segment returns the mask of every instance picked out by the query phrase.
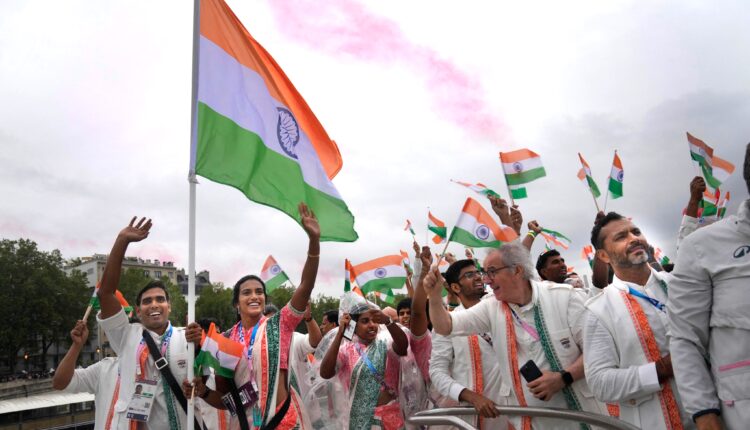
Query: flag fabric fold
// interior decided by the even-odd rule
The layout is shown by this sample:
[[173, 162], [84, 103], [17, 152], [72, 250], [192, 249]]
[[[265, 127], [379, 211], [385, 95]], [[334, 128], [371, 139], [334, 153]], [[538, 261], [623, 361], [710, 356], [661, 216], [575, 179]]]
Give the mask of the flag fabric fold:
[[485, 185], [481, 183], [474, 184], [460, 181], [451, 180], [451, 182], [464, 186], [477, 193], [486, 197], [492, 196], [500, 198], [500, 195], [494, 191], [490, 189]]
[[216, 374], [228, 379], [232, 379], [239, 360], [243, 358], [243, 345], [224, 336], [216, 330], [214, 323], [211, 323], [208, 332], [202, 337], [200, 353], [195, 357], [194, 366], [197, 374], [202, 368], [204, 376], [209, 374], [209, 368], [214, 369]]
[[267, 293], [271, 292], [282, 285], [285, 282], [289, 281], [289, 279], [285, 272], [284, 272], [273, 257], [269, 254], [261, 270], [260, 277], [265, 284]]
[[609, 178], [608, 190], [613, 199], [619, 198], [623, 196], [623, 183], [624, 173], [622, 164], [616, 150], [613, 161]]
[[310, 108], [272, 57], [248, 32], [223, 0], [201, 0], [198, 48], [198, 83], [195, 132], [190, 155], [190, 173], [236, 188], [251, 200], [280, 210], [301, 223], [297, 205], [303, 201], [314, 211], [320, 224], [321, 241], [353, 241], [357, 239], [353, 217], [331, 180], [342, 167], [342, 159], [337, 146], [330, 138]]
[[585, 245], [583, 248], [582, 253], [582, 257], [586, 260], [587, 260], [591, 269], [593, 270], [594, 264], [595, 253], [594, 249], [592, 245]]
[[447, 237], [447, 228], [444, 222], [440, 220], [433, 215], [428, 210], [428, 230], [432, 231], [435, 235], [432, 239], [433, 243], [438, 244], [444, 243]]
[[586, 182], [592, 194], [597, 199], [601, 194], [597, 185], [593, 178], [590, 167], [589, 166], [580, 153], [578, 153], [579, 158], [582, 165], [582, 169], [578, 173], [578, 178], [581, 180]]
[[376, 291], [385, 292], [389, 290], [402, 288], [405, 284], [407, 275], [406, 270], [403, 265], [403, 255], [388, 255], [350, 267], [352, 276], [365, 294]]
[[541, 156], [526, 148], [509, 152], [500, 152], [499, 155], [510, 194], [513, 199], [520, 199], [528, 197], [525, 184], [546, 176], [546, 172], [541, 162]]
[[561, 233], [553, 230], [542, 228], [541, 236], [544, 238], [547, 243], [568, 250], [572, 241], [568, 237]]
[[459, 243], [466, 246], [479, 248], [486, 247], [490, 247], [494, 248], [498, 247], [503, 243], [509, 242], [515, 240], [518, 236], [511, 227], [503, 225], [498, 225], [484, 208], [474, 199], [468, 198], [457, 221], [455, 226], [452, 230], [449, 241]]
[[406, 224], [404, 228], [404, 232], [408, 230], [412, 236], [415, 236], [415, 231], [414, 233], [413, 227], [411, 221], [407, 219], [406, 222]]

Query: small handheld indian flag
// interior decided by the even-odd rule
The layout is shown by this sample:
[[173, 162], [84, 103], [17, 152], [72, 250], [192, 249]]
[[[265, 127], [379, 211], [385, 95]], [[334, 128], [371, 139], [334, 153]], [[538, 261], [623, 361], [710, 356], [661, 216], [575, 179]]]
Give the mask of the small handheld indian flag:
[[481, 183], [474, 184], [465, 182], [450, 180], [453, 182], [468, 188], [473, 191], [479, 194], [487, 197], [491, 196], [500, 198], [500, 195], [494, 191], [490, 189], [485, 185]]
[[560, 247], [566, 250], [568, 249], [572, 241], [568, 237], [563, 234], [559, 232], [543, 228], [541, 234], [547, 243], [555, 246]]
[[406, 268], [408, 272], [412, 272], [413, 271], [410, 263], [410, 259], [408, 254], [405, 250], [400, 250], [400, 255], [402, 256], [403, 260], [403, 264], [405, 268]]
[[[127, 301], [119, 290], [115, 290], [115, 295], [118, 301], [123, 308], [125, 313], [129, 314], [133, 311], [133, 307], [129, 305]], [[89, 306], [91, 306], [93, 310], [97, 311], [101, 308], [97, 293], [101, 285], [99, 282], [96, 286], [90, 299]]]
[[704, 178], [709, 186], [716, 188], [721, 186], [735, 170], [735, 166], [731, 163], [715, 155], [711, 158], [711, 172], [707, 177], [704, 170]]
[[413, 227], [411, 221], [407, 219], [406, 222], [406, 224], [404, 228], [404, 232], [408, 230], [412, 236], [415, 236], [415, 231], [414, 233]]
[[578, 178], [586, 182], [589, 188], [591, 193], [595, 199], [601, 195], [598, 187], [593, 178], [590, 167], [580, 153], [578, 153], [579, 158], [582, 165], [582, 169], [578, 173]]
[[433, 243], [438, 244], [444, 243], [447, 237], [447, 228], [444, 222], [438, 219], [428, 211], [428, 230], [432, 231], [435, 235], [432, 239]]
[[542, 164], [540, 156], [527, 148], [509, 152], [500, 152], [499, 154], [508, 187], [512, 198], [514, 199], [527, 198], [527, 193], [524, 184], [546, 176], [545, 170]]
[[705, 217], [717, 215], [719, 207], [721, 195], [721, 191], [718, 187], [714, 190], [707, 186], [706, 190], [704, 192], [703, 198], [700, 205], [702, 209], [700, 217], [706, 218]]
[[392, 290], [388, 290], [384, 292], [376, 291], [374, 292], [375, 296], [382, 301], [389, 304], [390, 305], [394, 305], [396, 301], [395, 298], [394, 294]]
[[717, 215], [719, 219], [721, 219], [725, 217], [727, 209], [726, 206], [728, 203], [730, 199], [730, 193], [728, 190], [725, 195], [725, 197], [720, 203], [718, 209], [718, 213]]
[[593, 269], [594, 263], [595, 253], [592, 245], [587, 245], [583, 247], [582, 253], [582, 257], [586, 260], [587, 260], [591, 269]]
[[515, 240], [518, 236], [512, 228], [504, 225], [498, 225], [489, 214], [478, 202], [471, 198], [467, 198], [466, 202], [449, 238], [449, 242], [456, 242], [470, 247], [485, 248], [489, 247], [494, 248], [498, 247], [503, 243]]
[[407, 274], [403, 264], [403, 256], [399, 255], [388, 255], [356, 265], [351, 268], [353, 277], [364, 293], [368, 293], [378, 291], [384, 292], [393, 289], [399, 289], [403, 287], [406, 281]]
[[267, 294], [279, 287], [285, 282], [289, 281], [288, 277], [271, 255], [269, 255], [264, 264], [260, 276], [266, 286]]
[[244, 346], [240, 343], [230, 339], [217, 332], [214, 323], [211, 323], [207, 334], [205, 333], [201, 341], [201, 350], [195, 359], [194, 366], [197, 374], [202, 368], [204, 376], [210, 374], [207, 368], [213, 368], [216, 374], [228, 379], [232, 379], [239, 360], [242, 358]]
[[608, 190], [614, 200], [623, 196], [623, 183], [624, 173], [621, 161], [616, 150], [613, 161], [610, 174]]
[[710, 171], [711, 167], [711, 159], [713, 156], [713, 149], [701, 140], [693, 136], [687, 131], [687, 138], [692, 159], [702, 167], [704, 167]]
[[662, 265], [668, 264], [671, 262], [669, 258], [665, 255], [664, 255], [662, 250], [659, 248], [657, 246], [654, 250], [654, 259], [660, 263]]

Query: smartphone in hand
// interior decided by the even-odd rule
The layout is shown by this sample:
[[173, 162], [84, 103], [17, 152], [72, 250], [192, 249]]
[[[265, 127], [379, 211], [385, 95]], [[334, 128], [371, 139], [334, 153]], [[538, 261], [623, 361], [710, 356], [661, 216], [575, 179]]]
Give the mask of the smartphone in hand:
[[538, 367], [533, 360], [528, 360], [520, 369], [521, 374], [527, 382], [531, 382], [536, 379], [542, 376], [542, 373]]

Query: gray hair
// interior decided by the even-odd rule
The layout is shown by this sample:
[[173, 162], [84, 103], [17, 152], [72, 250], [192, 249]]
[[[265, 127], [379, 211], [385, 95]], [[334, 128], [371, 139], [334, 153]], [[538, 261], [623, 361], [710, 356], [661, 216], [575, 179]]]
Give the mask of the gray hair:
[[504, 266], [521, 267], [523, 271], [523, 277], [527, 280], [537, 280], [537, 275], [531, 260], [530, 252], [520, 241], [516, 240], [502, 245], [496, 250], [499, 254]]

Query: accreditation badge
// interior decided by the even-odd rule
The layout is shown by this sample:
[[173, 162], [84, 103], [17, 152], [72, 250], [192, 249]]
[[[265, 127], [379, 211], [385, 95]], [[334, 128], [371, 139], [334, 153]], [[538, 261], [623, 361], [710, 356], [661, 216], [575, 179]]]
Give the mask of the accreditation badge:
[[147, 422], [153, 405], [158, 382], [155, 380], [141, 379], [137, 379], [133, 396], [129, 402], [126, 414], [126, 418], [142, 422]]

